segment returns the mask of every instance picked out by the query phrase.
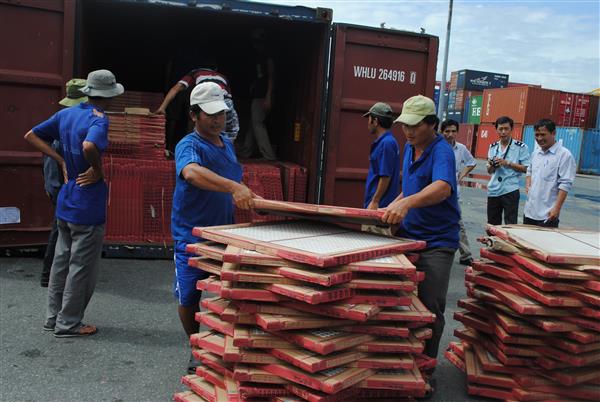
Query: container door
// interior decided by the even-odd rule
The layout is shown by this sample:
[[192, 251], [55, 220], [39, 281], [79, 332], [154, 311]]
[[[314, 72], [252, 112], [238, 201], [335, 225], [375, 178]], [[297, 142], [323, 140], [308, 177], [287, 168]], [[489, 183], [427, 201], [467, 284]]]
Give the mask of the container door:
[[9, 0], [0, 0], [0, 56], [0, 134], [0, 182], [2, 186], [0, 193], [0, 247], [41, 244], [46, 243], [52, 220], [52, 210], [50, 201], [44, 191], [41, 154], [33, 151], [23, 138], [24, 134], [36, 124], [47, 118], [59, 109], [58, 102], [61, 98], [65, 82], [71, 77], [73, 63], [75, 2], [70, 0], [22, 0], [17, 2]]
[[[362, 207], [366, 180], [369, 164], [370, 145], [375, 139], [367, 130], [367, 120], [361, 116], [375, 103], [381, 101], [390, 104], [394, 112], [399, 112], [405, 99], [421, 93], [433, 99], [438, 48], [438, 38], [428, 35], [342, 24], [333, 24], [333, 38], [329, 83], [329, 102], [328, 119], [325, 135], [325, 168], [322, 176], [323, 190], [320, 198], [323, 203], [344, 206]], [[393, 125], [392, 130], [403, 152], [405, 138], [399, 126]]]

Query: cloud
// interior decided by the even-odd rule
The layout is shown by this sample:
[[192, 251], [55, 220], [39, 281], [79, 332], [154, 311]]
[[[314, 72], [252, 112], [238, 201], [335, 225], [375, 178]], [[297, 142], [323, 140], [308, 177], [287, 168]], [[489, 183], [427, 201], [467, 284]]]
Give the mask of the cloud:
[[[510, 81], [541, 84], [545, 87], [570, 91], [587, 92], [600, 86], [600, 3], [596, 1], [576, 0], [568, 2], [560, 1], [485, 1], [455, 0], [454, 5], [448, 71], [463, 69], [482, 70], [510, 74]], [[446, 30], [448, 6], [447, 1], [417, 0], [391, 1], [387, 0], [357, 1], [353, 0], [303, 1], [267, 0], [268, 3], [333, 8], [333, 21], [377, 27], [385, 21], [386, 27], [417, 32], [423, 27], [427, 33], [440, 37], [438, 71], [440, 79]]]

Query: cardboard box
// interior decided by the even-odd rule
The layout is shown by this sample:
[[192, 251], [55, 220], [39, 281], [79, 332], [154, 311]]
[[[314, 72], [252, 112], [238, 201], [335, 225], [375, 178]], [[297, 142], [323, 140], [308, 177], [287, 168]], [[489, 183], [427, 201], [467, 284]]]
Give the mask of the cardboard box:
[[412, 298], [411, 294], [404, 292], [393, 290], [383, 291], [385, 290], [366, 290], [357, 290], [354, 296], [346, 300], [346, 302], [356, 304], [363, 304], [372, 305], [380, 307], [409, 306], [412, 304]]
[[262, 349], [247, 349], [234, 346], [232, 337], [226, 336], [225, 341], [223, 359], [226, 362], [232, 362], [254, 364], [267, 364], [276, 363], [279, 361]]
[[255, 315], [257, 325], [265, 330], [274, 331], [298, 329], [326, 328], [347, 325], [352, 322], [348, 320], [332, 320], [331, 318], [310, 316], [289, 316], [260, 313]]
[[312, 373], [348, 364], [366, 356], [366, 354], [353, 350], [346, 350], [334, 353], [324, 356], [317, 353], [298, 348], [291, 349], [282, 349], [280, 350], [274, 349], [270, 352], [277, 358], [311, 373]]
[[225, 336], [222, 334], [215, 331], [203, 331], [196, 334], [191, 335], [190, 340], [191, 344], [215, 354], [219, 356], [223, 356], [225, 352]]
[[425, 382], [420, 372], [416, 366], [411, 369], [405, 370], [380, 370], [375, 374], [362, 381], [358, 386], [361, 388], [386, 389], [409, 391], [415, 391], [415, 393], [409, 396], [423, 396], [425, 393]]
[[409, 337], [410, 329], [405, 326], [401, 324], [392, 323], [388, 322], [382, 322], [380, 323], [362, 323], [354, 325], [349, 326], [345, 326], [339, 329], [347, 332], [362, 333], [382, 336], [405, 337], [403, 338]]
[[191, 389], [195, 393], [201, 397], [205, 400], [211, 402], [218, 402], [227, 401], [238, 400], [238, 398], [232, 399], [230, 397], [225, 389], [216, 386], [210, 383], [204, 379], [196, 375], [187, 375], [182, 378], [182, 383]]
[[348, 367], [366, 368], [379, 370], [382, 369], [412, 369], [415, 365], [415, 361], [411, 354], [395, 354], [391, 355], [383, 354], [370, 354], [365, 357], [359, 359], [349, 364]]
[[280, 377], [272, 374], [266, 371], [261, 369], [260, 367], [241, 364], [237, 363], [235, 367], [233, 375], [233, 379], [237, 381], [252, 382], [258, 383], [277, 384], [286, 384], [289, 382]]
[[314, 286], [302, 285], [273, 284], [266, 286], [271, 292], [311, 304], [317, 304], [341, 300], [349, 298], [353, 296], [355, 292], [346, 285], [341, 285], [319, 288]]
[[278, 268], [279, 275], [305, 282], [312, 283], [324, 286], [331, 286], [346, 283], [352, 280], [353, 276], [352, 272], [348, 268], [340, 267], [333, 267], [326, 270], [319, 270], [317, 271], [313, 268], [309, 266], [287, 267], [283, 266]]
[[208, 367], [226, 377], [233, 378], [233, 373], [234, 368], [231, 363], [227, 363], [222, 360], [221, 356], [216, 355], [203, 349], [197, 348], [193, 348], [192, 351], [194, 357], [202, 362], [202, 364]]
[[234, 330], [234, 324], [221, 320], [219, 316], [215, 314], [211, 313], [203, 312], [197, 312], [195, 316], [196, 321], [204, 325], [225, 335], [233, 336]]
[[418, 340], [412, 335], [408, 338], [401, 338], [385, 337], [370, 341], [365, 342], [356, 347], [355, 349], [363, 352], [376, 353], [422, 353], [424, 348], [424, 343]]
[[415, 295], [411, 296], [412, 301], [410, 306], [406, 306], [386, 307], [373, 317], [374, 320], [391, 321], [421, 321], [430, 323], [435, 321], [435, 315], [427, 310], [427, 309]]
[[348, 303], [343, 301], [314, 306], [304, 303], [296, 301], [285, 301], [280, 303], [287, 307], [306, 312], [333, 317], [358, 321], [366, 321], [376, 316], [382, 309], [378, 306], [366, 304], [356, 304]]
[[294, 347], [290, 343], [264, 331], [262, 329], [254, 327], [245, 327], [237, 326], [234, 328], [233, 345], [237, 347], [261, 349], [271, 349], [276, 348], [278, 349]]
[[335, 330], [323, 329], [317, 330], [293, 331], [285, 331], [277, 332], [276, 335], [286, 340], [311, 351], [326, 355], [330, 353], [347, 349], [354, 347], [363, 343], [375, 340], [375, 337], [367, 334], [361, 334], [347, 333]]
[[316, 402], [346, 402], [354, 400], [355, 396], [361, 391], [355, 387], [347, 388], [334, 394], [327, 394], [320, 391], [299, 385], [300, 384], [291, 383], [286, 385], [286, 389], [301, 398], [301, 401]]

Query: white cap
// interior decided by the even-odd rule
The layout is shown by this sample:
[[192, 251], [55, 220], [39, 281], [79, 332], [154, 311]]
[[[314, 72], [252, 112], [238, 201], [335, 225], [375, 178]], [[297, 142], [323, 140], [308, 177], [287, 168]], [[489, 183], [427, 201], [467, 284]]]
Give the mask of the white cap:
[[210, 115], [219, 113], [220, 112], [229, 109], [224, 101], [224, 90], [217, 84], [213, 82], [204, 82], [206, 83], [201, 83], [194, 87], [190, 96], [190, 106], [197, 105], [206, 113]]

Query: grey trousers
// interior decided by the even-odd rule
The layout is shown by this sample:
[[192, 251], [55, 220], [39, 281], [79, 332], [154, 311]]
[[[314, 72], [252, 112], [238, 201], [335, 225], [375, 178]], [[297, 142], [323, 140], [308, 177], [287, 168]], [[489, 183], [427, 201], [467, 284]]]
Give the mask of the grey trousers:
[[420, 257], [416, 264], [417, 270], [421, 271], [425, 273], [425, 277], [424, 281], [420, 282], [418, 288], [418, 296], [421, 301], [430, 311], [436, 315], [436, 321], [430, 326], [433, 332], [432, 338], [428, 339], [425, 346], [425, 354], [433, 358], [437, 358], [439, 346], [445, 324], [444, 313], [446, 305], [446, 297], [448, 289], [451, 268], [453, 263], [455, 253], [455, 249], [441, 247], [426, 250], [420, 253]]
[[268, 160], [275, 160], [276, 156], [269, 139], [269, 135], [264, 122], [266, 115], [265, 111], [263, 109], [264, 98], [257, 98], [252, 99], [251, 108], [251, 119], [249, 128], [246, 132], [243, 145], [241, 148], [239, 153], [242, 158], [250, 158], [254, 151], [255, 144], [257, 145], [262, 157]]
[[460, 228], [459, 250], [460, 256], [460, 261], [466, 260], [473, 257], [470, 248], [470, 247], [462, 218], [459, 222]]
[[48, 291], [48, 301], [46, 327], [55, 327], [55, 334], [60, 334], [76, 332], [82, 325], [85, 310], [93, 294], [96, 283], [104, 233], [104, 225], [91, 226], [77, 225], [57, 219], [58, 229], [58, 237], [53, 264], [51, 270]]

